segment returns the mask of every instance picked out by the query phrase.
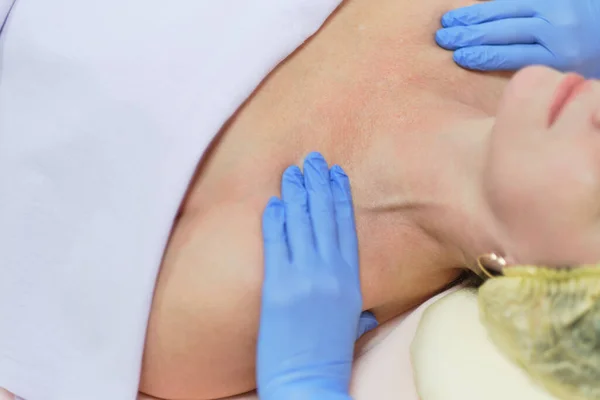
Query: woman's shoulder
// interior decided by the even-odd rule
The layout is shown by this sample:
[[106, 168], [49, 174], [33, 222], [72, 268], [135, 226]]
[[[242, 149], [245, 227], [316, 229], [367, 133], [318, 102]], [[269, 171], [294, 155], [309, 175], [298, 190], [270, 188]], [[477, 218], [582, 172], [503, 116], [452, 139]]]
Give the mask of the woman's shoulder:
[[5, 389], [0, 387], [0, 400], [15, 400], [15, 396], [11, 393], [9, 392]]

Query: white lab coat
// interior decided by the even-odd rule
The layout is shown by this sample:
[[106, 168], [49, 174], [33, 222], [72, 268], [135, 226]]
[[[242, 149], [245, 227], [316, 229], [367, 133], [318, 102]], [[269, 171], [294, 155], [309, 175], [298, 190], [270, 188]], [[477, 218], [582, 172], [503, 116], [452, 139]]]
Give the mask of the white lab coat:
[[[213, 136], [269, 72], [320, 27], [341, 0], [17, 0], [0, 35], [0, 385], [29, 400], [130, 400], [136, 397], [147, 320], [157, 272], [172, 221], [195, 167]], [[9, 11], [12, 0], [0, 0], [0, 13]]]

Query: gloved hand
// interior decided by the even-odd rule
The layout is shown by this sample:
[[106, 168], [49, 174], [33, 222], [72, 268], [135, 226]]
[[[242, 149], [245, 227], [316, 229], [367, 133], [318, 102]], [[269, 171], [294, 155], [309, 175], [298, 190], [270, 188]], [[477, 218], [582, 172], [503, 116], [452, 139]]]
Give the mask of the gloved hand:
[[489, 71], [494, 70], [516, 70], [529, 65], [545, 65], [564, 72], [576, 72], [588, 78], [600, 78], [600, 0], [495, 0], [449, 11], [442, 18], [442, 28], [436, 34], [436, 41], [442, 47], [449, 50], [454, 50], [454, 60], [461, 66], [469, 69]]
[[263, 227], [265, 270], [257, 354], [257, 380], [259, 397], [263, 400], [312, 400], [350, 399], [348, 394], [355, 339], [364, 331], [372, 328], [378, 324], [371, 314], [363, 314], [363, 326], [359, 327], [362, 305], [359, 277], [358, 248], [349, 180], [339, 165], [330, 169], [321, 154], [311, 153], [304, 162], [304, 176], [298, 167], [290, 167], [284, 172], [282, 180], [282, 201], [275, 197], [270, 200], [263, 214]]

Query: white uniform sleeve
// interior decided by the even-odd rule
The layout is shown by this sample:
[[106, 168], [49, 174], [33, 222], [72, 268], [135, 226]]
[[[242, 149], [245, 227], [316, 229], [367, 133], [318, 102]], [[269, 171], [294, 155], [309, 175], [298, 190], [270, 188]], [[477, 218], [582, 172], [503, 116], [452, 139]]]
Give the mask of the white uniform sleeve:
[[261, 81], [279, 63], [320, 27], [341, 0], [17, 0], [0, 38], [0, 385], [28, 400], [130, 400], [136, 397], [146, 325], [157, 271], [174, 216], [199, 159], [220, 127]]

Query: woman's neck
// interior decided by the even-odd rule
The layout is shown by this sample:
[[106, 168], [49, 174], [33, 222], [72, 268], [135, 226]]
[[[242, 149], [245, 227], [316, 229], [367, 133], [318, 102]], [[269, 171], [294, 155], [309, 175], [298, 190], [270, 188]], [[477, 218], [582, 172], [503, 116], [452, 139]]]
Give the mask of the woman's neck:
[[389, 209], [406, 210], [408, 220], [438, 243], [443, 252], [447, 253], [447, 262], [439, 264], [439, 268], [473, 267], [477, 256], [490, 252], [502, 253], [503, 247], [498, 229], [498, 224], [491, 212], [483, 194], [483, 174], [488, 151], [489, 139], [495, 118], [484, 117], [475, 113], [470, 117], [450, 119], [437, 133], [430, 133], [424, 149], [420, 152], [418, 146], [414, 148], [416, 155], [409, 155], [410, 151], [405, 146], [407, 156], [398, 158], [394, 171], [407, 171], [406, 174], [399, 173], [396, 186], [397, 190], [396, 195], [385, 197], [384, 206]]
[[477, 255], [490, 251], [499, 251], [494, 225], [483, 198], [481, 181], [489, 136], [494, 120], [476, 111], [469, 111], [462, 106], [449, 103], [444, 107], [436, 108], [436, 124], [421, 123], [412, 126], [397, 124], [392, 132], [383, 128], [375, 129], [369, 134], [369, 141], [356, 153], [347, 153], [333, 144], [324, 147], [334, 163], [341, 159], [352, 181], [360, 243], [362, 280], [366, 308], [374, 308], [382, 318], [404, 311], [426, 299], [453, 281], [465, 266], [470, 266]]

